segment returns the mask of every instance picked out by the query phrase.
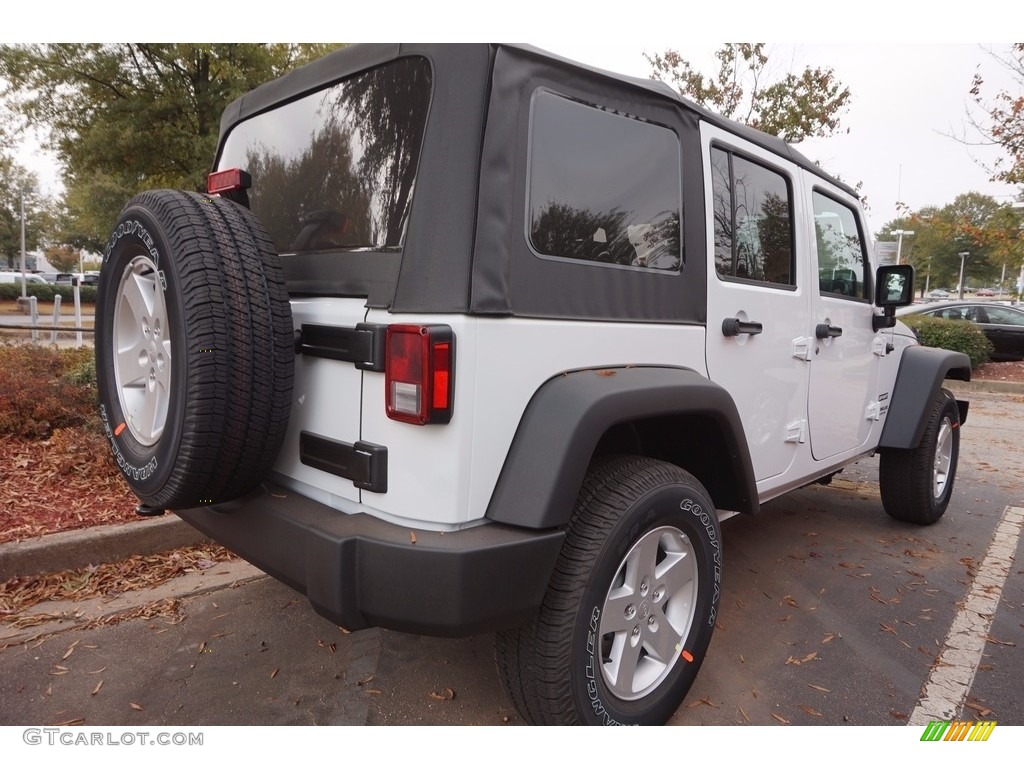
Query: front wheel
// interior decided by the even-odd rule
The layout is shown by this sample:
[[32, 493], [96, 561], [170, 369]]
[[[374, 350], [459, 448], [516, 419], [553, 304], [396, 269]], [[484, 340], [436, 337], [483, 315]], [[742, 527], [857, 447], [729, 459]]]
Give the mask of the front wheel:
[[515, 706], [533, 724], [661, 724], [668, 720], [679, 706], [696, 677], [712, 636], [720, 593], [721, 551], [718, 518], [706, 491], [694, 477], [674, 465], [641, 457], [617, 457], [598, 460], [590, 469], [580, 493], [549, 589], [538, 615], [525, 627], [498, 635], [496, 647], [499, 674]]
[[880, 455], [879, 478], [882, 501], [886, 512], [897, 520], [923, 525], [933, 524], [943, 516], [951, 497], [958, 461], [960, 416], [955, 397], [947, 390], [941, 389], [928, 411], [926, 426], [919, 446], [913, 449], [888, 451]]

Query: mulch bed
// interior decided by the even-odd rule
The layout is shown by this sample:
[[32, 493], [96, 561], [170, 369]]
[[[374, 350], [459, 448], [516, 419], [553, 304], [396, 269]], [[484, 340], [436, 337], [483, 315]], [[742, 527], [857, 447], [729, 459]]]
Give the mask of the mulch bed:
[[1014, 362], [991, 362], [980, 366], [972, 372], [972, 380], [999, 381], [1024, 382], [1024, 360]]
[[128, 522], [140, 519], [134, 511], [138, 502], [121, 477], [113, 461], [109, 447], [102, 437], [85, 428], [56, 429], [48, 440], [35, 440], [4, 435], [0, 442], [0, 543], [37, 537], [45, 534], [107, 524]]

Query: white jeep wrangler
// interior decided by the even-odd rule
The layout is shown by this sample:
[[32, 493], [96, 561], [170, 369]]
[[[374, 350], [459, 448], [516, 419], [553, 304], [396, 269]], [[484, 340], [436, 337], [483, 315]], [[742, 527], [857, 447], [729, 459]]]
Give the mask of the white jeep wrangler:
[[530, 723], [661, 723], [673, 715], [697, 674], [715, 625], [722, 570], [720, 520], [879, 453], [882, 505], [898, 520], [933, 524], [951, 499], [965, 407], [942, 388], [943, 378], [970, 378], [966, 355], [921, 347], [892, 313], [911, 301], [913, 276], [909, 266], [874, 266], [866, 222], [854, 193], [781, 141], [701, 110], [661, 83], [611, 75], [525, 47], [501, 45], [378, 45], [349, 47], [249, 93], [226, 108], [209, 194], [154, 190], [129, 202], [111, 235], [100, 277], [96, 350], [102, 413], [117, 463], [148, 514], [169, 510], [308, 597], [317, 612], [350, 629], [378, 626], [445, 636], [496, 630], [498, 671], [513, 703]]

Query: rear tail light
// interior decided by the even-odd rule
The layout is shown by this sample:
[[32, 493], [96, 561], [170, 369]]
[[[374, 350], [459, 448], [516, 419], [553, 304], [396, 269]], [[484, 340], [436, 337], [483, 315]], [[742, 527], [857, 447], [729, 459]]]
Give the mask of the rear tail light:
[[386, 334], [385, 378], [387, 415], [390, 419], [416, 424], [445, 424], [450, 422], [452, 414], [454, 383], [454, 336], [449, 326], [389, 325]]

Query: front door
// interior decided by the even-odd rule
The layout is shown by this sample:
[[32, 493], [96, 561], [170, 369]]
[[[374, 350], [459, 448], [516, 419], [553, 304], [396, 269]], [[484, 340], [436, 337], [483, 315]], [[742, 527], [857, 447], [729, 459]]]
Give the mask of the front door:
[[814, 350], [810, 384], [809, 417], [812, 456], [817, 461], [824, 461], [861, 448], [868, 439], [872, 426], [880, 418], [881, 405], [876, 399], [880, 356], [885, 354], [884, 339], [872, 329], [872, 278], [863, 221], [854, 206], [841, 191], [818, 185], [811, 191], [816, 261], [816, 279], [811, 291]]

